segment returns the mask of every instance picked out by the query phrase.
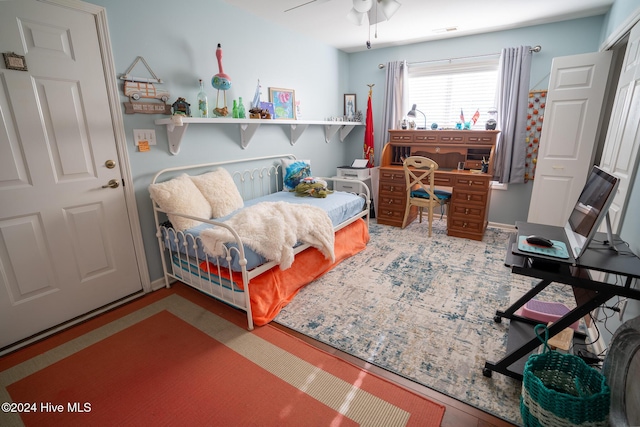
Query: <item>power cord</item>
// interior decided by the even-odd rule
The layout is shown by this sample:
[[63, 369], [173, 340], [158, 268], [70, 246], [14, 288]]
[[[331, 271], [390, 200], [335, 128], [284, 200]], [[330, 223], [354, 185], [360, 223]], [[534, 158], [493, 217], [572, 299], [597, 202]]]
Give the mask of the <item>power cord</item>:
[[595, 354], [585, 349], [579, 349], [576, 354], [579, 357], [588, 365], [597, 365], [601, 363], [605, 359], [602, 359]]

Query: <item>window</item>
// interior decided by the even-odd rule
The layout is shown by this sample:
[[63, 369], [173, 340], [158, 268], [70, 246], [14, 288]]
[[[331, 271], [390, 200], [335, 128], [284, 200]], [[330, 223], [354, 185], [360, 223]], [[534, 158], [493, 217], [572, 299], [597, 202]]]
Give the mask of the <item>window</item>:
[[[465, 122], [470, 122], [475, 112], [479, 111], [480, 116], [475, 125], [472, 123], [471, 130], [484, 130], [486, 121], [490, 118], [488, 111], [495, 107], [498, 75], [499, 55], [494, 58], [482, 58], [440, 61], [410, 64], [408, 70], [409, 105], [417, 104], [416, 108], [426, 115], [426, 129], [431, 128], [432, 123], [436, 123], [439, 128], [454, 128], [459, 120], [463, 110]], [[417, 127], [423, 128], [425, 118], [419, 113], [415, 119]]]

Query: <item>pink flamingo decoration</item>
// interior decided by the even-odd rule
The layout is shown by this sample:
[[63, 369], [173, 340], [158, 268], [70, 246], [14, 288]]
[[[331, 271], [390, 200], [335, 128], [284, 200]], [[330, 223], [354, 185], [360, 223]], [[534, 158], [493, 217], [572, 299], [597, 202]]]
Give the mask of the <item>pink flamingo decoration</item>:
[[[231, 85], [231, 80], [229, 76], [224, 73], [222, 63], [222, 50], [221, 45], [222, 44], [218, 43], [216, 51], [216, 56], [218, 64], [219, 72], [213, 76], [211, 81], [214, 88], [218, 90], [216, 101], [216, 107], [214, 111], [217, 115], [226, 116], [228, 112], [226, 105], [226, 90], [230, 89]], [[221, 89], [224, 93], [224, 103], [223, 108], [218, 108], [219, 92]]]

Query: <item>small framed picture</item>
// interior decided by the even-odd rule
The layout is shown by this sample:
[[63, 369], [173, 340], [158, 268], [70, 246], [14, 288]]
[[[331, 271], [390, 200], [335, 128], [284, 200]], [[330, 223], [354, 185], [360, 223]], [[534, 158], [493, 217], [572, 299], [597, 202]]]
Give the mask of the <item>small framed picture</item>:
[[269, 86], [269, 99], [273, 106], [275, 119], [296, 119], [295, 102], [295, 91], [291, 89], [273, 88]]
[[28, 71], [26, 64], [25, 57], [12, 52], [10, 53], [3, 53], [5, 65], [7, 69], [23, 71]]
[[349, 119], [353, 119], [355, 116], [357, 110], [356, 101], [356, 94], [345, 94], [344, 97], [344, 116]]
[[274, 106], [272, 102], [267, 102], [261, 101], [260, 104], [260, 109], [262, 110], [266, 110], [268, 113], [268, 118], [270, 119], [274, 119], [275, 117], [275, 113]]

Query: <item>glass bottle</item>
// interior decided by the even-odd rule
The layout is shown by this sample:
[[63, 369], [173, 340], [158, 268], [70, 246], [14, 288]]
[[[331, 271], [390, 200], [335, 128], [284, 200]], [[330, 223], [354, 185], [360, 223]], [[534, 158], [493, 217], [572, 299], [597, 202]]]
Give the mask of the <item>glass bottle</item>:
[[198, 108], [198, 117], [207, 118], [208, 116], [208, 101], [207, 96], [204, 90], [204, 85], [202, 79], [199, 79], [199, 83], [200, 89], [199, 93], [197, 94]]
[[237, 101], [235, 100], [233, 100], [232, 114], [232, 118], [239, 118], [239, 114]]
[[245, 117], [246, 119], [246, 115], [245, 106], [244, 108], [242, 97], [239, 97], [238, 106], [238, 118], [244, 119]]

